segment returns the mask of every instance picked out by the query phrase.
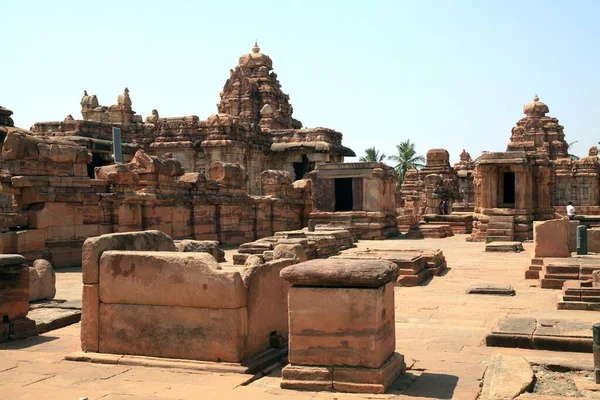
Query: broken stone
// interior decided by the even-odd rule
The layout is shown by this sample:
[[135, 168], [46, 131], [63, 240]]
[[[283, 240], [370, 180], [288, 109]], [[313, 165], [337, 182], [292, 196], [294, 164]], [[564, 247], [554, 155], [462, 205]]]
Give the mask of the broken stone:
[[51, 264], [47, 260], [39, 259], [33, 262], [33, 267], [29, 267], [29, 302], [46, 299], [52, 299], [56, 293], [56, 276]]

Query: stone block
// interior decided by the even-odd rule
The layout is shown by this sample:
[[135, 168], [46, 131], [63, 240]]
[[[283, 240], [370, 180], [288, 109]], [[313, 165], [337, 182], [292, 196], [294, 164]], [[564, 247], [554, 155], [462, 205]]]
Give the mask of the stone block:
[[269, 340], [273, 333], [278, 336], [287, 339], [288, 335], [288, 305], [287, 301], [289, 288], [289, 284], [279, 276], [282, 269], [292, 264], [293, 260], [283, 259], [269, 262], [250, 268], [243, 268], [242, 277], [247, 290], [248, 330], [248, 335], [246, 341], [246, 354], [255, 354], [269, 347]]
[[77, 267], [82, 265], [82, 250], [81, 241], [72, 241], [61, 243], [62, 242], [49, 243], [49, 248], [50, 256], [55, 267], [58, 268], [64, 268]]
[[273, 258], [278, 259], [287, 258], [292, 259], [297, 262], [303, 262], [307, 261], [307, 256], [303, 246], [299, 244], [277, 244], [273, 251]]
[[594, 253], [600, 253], [600, 229], [588, 229], [587, 231], [588, 251]]
[[345, 367], [335, 366], [333, 369], [333, 388], [335, 391], [355, 393], [374, 393], [381, 394], [385, 393], [389, 386], [402, 374], [406, 371], [406, 365], [404, 361], [404, 357], [398, 353], [393, 353], [380, 368], [350, 367]]
[[569, 219], [556, 219], [558, 220], [538, 221], [534, 221], [534, 257], [570, 257], [569, 246]]
[[330, 259], [326, 260], [313, 260], [294, 265], [282, 270], [281, 277], [289, 282], [294, 286], [316, 286], [351, 287], [355, 288], [360, 287], [380, 287], [391, 281], [395, 281], [398, 275], [398, 266], [391, 261], [383, 260], [361, 260]]
[[83, 283], [91, 284], [98, 283], [100, 258], [103, 252], [109, 250], [150, 251], [177, 251], [172, 239], [164, 233], [157, 231], [144, 231], [142, 232], [116, 233], [103, 235], [93, 238], [89, 238], [84, 242], [82, 250], [82, 275]]
[[16, 231], [16, 236], [17, 252], [24, 253], [34, 251], [39, 251], [43, 250], [46, 246], [46, 231], [43, 229], [27, 229], [29, 230]]
[[218, 262], [225, 262], [225, 255], [224, 251], [219, 248], [219, 242], [207, 240], [208, 241], [186, 240], [182, 240], [176, 243], [178, 251], [183, 252], [202, 252], [211, 254]]
[[224, 309], [118, 304], [101, 304], [99, 324], [99, 351], [103, 353], [125, 354], [212, 361], [239, 362], [244, 359], [244, 339], [247, 333], [247, 322], [246, 308]]
[[100, 304], [99, 295], [99, 284], [83, 284], [82, 305], [81, 330], [80, 338], [82, 350], [86, 351], [97, 352], [99, 351], [99, 308]]
[[[569, 252], [572, 253], [577, 251], [577, 228], [579, 224], [579, 221], [569, 221], [569, 229], [568, 233], [569, 237]], [[588, 239], [589, 241], [589, 237], [588, 235]]]
[[34, 261], [33, 266], [29, 268], [29, 301], [33, 301], [54, 298], [56, 291], [56, 276], [51, 264], [46, 260], [41, 259]]
[[246, 306], [246, 289], [238, 270], [222, 269], [211, 255], [204, 253], [163, 252], [143, 251], [107, 251], [102, 254], [100, 261], [100, 299], [102, 303], [170, 306], [175, 307], [204, 307], [218, 309], [232, 309]]
[[44, 203], [42, 204], [36, 204], [29, 208], [28, 215], [29, 227], [33, 228], [42, 229], [52, 226], [70, 226], [83, 225], [83, 216], [78, 207], [70, 203]]
[[0, 318], [3, 322], [6, 318], [10, 321], [14, 321], [18, 319], [23, 318], [27, 315], [29, 308], [29, 270], [28, 266], [24, 264], [25, 260], [22, 256], [8, 255], [0, 255]]
[[289, 319], [290, 339], [289, 359], [292, 364], [315, 365], [333, 365], [364, 366], [378, 369], [395, 349], [394, 312], [394, 284], [390, 282], [384, 286], [370, 289], [360, 288], [341, 288], [291, 287], [289, 293]]

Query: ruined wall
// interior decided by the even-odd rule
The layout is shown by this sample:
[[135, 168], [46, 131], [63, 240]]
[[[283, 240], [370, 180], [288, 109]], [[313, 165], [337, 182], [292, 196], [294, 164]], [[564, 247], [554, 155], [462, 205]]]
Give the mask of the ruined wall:
[[0, 227], [6, 231], [0, 234], [0, 253], [20, 253], [30, 261], [39, 258], [49, 259], [56, 267], [81, 265], [81, 245], [86, 238], [108, 233], [157, 229], [176, 239], [188, 238], [217, 240], [222, 244], [239, 244], [272, 235], [275, 231], [299, 229], [307, 219], [307, 204], [306, 187], [295, 189], [291, 183], [281, 187], [281, 196], [251, 196], [246, 193], [246, 176], [244, 168], [238, 165], [217, 163], [208, 170], [209, 180], [201, 173], [185, 173], [177, 159], [152, 157], [141, 150], [137, 152], [130, 163], [96, 167], [95, 179], [88, 178], [87, 167], [93, 156], [86, 148], [62, 139], [40, 138], [18, 133], [9, 133], [4, 143], [2, 151], [4, 166], [1, 191], [12, 195], [15, 208], [13, 213], [0, 213]]

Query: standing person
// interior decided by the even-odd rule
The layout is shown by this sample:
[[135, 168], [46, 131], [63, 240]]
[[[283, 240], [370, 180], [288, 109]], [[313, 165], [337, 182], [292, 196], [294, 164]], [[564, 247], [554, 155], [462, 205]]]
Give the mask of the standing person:
[[573, 220], [576, 213], [575, 207], [574, 207], [572, 202], [568, 202], [568, 204], [566, 208], [567, 212], [567, 217], [568, 215], [569, 220]]
[[448, 211], [448, 206], [447, 199], [444, 199], [440, 205], [439, 208], [441, 215], [447, 215]]

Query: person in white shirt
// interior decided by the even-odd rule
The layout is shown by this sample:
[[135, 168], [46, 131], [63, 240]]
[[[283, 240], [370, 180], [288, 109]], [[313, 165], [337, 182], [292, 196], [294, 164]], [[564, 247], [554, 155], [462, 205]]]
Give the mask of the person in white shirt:
[[572, 202], [569, 202], [566, 208], [567, 212], [567, 215], [570, 220], [573, 220], [575, 215], [576, 215], [575, 207], [573, 206]]

